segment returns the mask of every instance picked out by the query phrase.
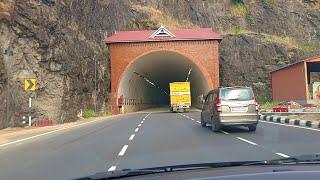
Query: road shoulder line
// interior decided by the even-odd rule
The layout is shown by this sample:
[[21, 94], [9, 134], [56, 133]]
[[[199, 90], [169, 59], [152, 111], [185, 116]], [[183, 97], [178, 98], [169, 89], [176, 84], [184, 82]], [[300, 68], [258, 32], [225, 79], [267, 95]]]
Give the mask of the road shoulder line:
[[[79, 124], [74, 125], [65, 127], [58, 129], [54, 130], [39, 134], [35, 135], [25, 138], [20, 139], [10, 142], [2, 144], [0, 144], [0, 148], [10, 145], [26, 141], [43, 136], [55, 133], [56, 132], [57, 132], [78, 127], [89, 124], [94, 123], [100, 121], [107, 120], [105, 119], [96, 119], [98, 120], [94, 120], [92, 121], [86, 122]], [[114, 116], [109, 116], [111, 117], [106, 117], [108, 120], [113, 117], [116, 117]]]
[[309, 127], [305, 129], [320, 129], [320, 122], [318, 121], [303, 120], [291, 119], [278, 116], [272, 115], [260, 115], [259, 118], [262, 121], [268, 122], [272, 122], [276, 124], [280, 124], [287, 125], [290, 127], [294, 126], [297, 127]]

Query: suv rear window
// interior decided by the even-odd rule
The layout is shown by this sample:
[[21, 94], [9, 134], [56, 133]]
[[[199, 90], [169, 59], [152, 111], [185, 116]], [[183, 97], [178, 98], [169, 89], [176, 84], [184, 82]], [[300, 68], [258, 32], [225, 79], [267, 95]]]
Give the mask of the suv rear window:
[[254, 98], [253, 92], [252, 89], [248, 88], [221, 88], [220, 93], [220, 98], [223, 100], [238, 100], [242, 101], [253, 100]]

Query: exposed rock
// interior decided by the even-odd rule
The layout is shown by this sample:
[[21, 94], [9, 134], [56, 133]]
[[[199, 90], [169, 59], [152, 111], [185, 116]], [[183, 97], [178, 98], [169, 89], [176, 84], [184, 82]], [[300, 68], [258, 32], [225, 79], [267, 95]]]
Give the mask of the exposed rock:
[[[97, 1], [87, 0], [27, 0], [0, 0], [0, 128], [19, 125], [22, 116], [29, 112], [27, 101], [29, 94], [23, 90], [23, 79], [33, 77], [38, 79], [38, 89], [34, 96], [33, 107], [31, 111], [34, 118], [48, 118], [59, 122], [63, 122], [77, 119], [82, 109], [92, 109], [96, 104], [99, 109], [103, 109], [108, 101], [108, 93], [110, 89], [110, 68], [108, 51], [102, 41], [105, 34], [112, 34], [115, 30], [152, 29], [162, 24], [169, 28], [212, 27], [214, 30], [227, 35], [221, 43], [220, 51], [221, 73], [221, 85], [244, 85], [253, 86], [259, 97], [270, 98], [270, 89], [269, 72], [281, 66], [312, 56], [319, 55], [320, 39], [320, 12], [318, 4], [305, 3], [301, 0], [288, 1], [282, 0], [262, 1], [244, 0], [239, 9], [235, 8], [234, 1], [179, 1], [157, 0], [101, 0]], [[99, 63], [97, 67], [97, 79], [95, 79], [94, 56], [98, 57]], [[97, 81], [97, 89], [93, 86]]]
[[222, 40], [220, 47], [220, 81], [223, 86], [233, 86], [238, 85], [253, 86], [258, 96], [262, 98], [270, 99], [271, 94], [270, 93], [271, 89], [270, 82], [270, 76], [269, 72], [274, 70], [285, 64], [289, 64], [298, 61], [303, 54], [303, 52], [296, 49], [279, 44], [270, 42], [269, 43], [264, 41], [262, 35], [228, 35]]
[[52, 61], [50, 64], [50, 71], [55, 72], [60, 71], [62, 69], [62, 65], [59, 63]]

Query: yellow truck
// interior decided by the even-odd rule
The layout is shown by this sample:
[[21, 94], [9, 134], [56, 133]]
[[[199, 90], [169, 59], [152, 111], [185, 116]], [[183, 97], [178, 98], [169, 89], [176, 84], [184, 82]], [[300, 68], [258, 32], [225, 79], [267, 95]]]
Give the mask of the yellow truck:
[[171, 83], [170, 84], [170, 106], [171, 104], [170, 111], [173, 112], [188, 112], [190, 111], [191, 103], [190, 83], [191, 82], [173, 82]]

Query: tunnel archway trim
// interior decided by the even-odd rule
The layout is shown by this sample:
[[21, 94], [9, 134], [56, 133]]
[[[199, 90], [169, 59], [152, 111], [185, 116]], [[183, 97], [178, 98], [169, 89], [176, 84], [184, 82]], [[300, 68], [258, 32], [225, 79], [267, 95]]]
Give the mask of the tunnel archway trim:
[[194, 58], [182, 53], [181, 52], [170, 49], [163, 49], [159, 50], [151, 50], [143, 53], [136, 57], [131, 61], [129, 63], [121, 74], [119, 80], [118, 78], [117, 87], [116, 93], [118, 97], [120, 95], [119, 92], [120, 86], [125, 74], [127, 71], [132, 65], [133, 64], [143, 57], [153, 53], [160, 52], [170, 52], [175, 53], [183, 57], [184, 57], [196, 65], [200, 70], [206, 80], [206, 82], [209, 88], [211, 89], [213, 86], [211, 78], [207, 70], [202, 64], [200, 61], [198, 61], [194, 60]]

